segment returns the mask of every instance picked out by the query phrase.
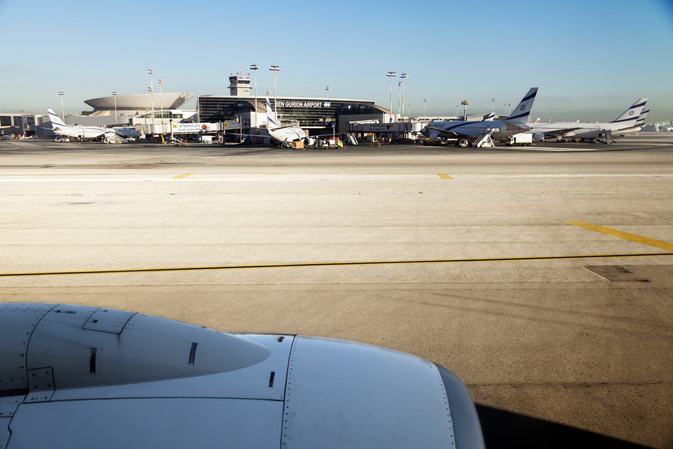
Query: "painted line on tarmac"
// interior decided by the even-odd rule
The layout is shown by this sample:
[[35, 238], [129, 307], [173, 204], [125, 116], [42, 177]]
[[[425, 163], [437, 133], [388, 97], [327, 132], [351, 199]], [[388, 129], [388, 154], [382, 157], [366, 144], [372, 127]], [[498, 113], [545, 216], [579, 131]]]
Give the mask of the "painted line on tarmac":
[[326, 262], [275, 264], [232, 265], [218, 266], [149, 268], [98, 270], [64, 271], [14, 273], [0, 273], [0, 277], [26, 277], [72, 275], [84, 275], [107, 274], [165, 272], [196, 271], [237, 270], [246, 269], [320, 267], [343, 266], [386, 265], [423, 264], [439, 264], [462, 263], [520, 261], [566, 260], [581, 259], [615, 258], [673, 256], [673, 253], [666, 253], [641, 253], [582, 255], [548, 256], [489, 258], [457, 259], [404, 260], [394, 261], [361, 261], [339, 262]]
[[495, 174], [471, 174], [457, 175], [462, 178], [542, 178], [653, 178], [668, 178], [673, 177], [673, 174], [668, 173], [646, 174], [621, 174], [579, 173], [565, 173], [529, 174]]
[[[368, 174], [357, 174], [311, 173], [309, 174], [225, 174], [206, 177], [204, 175], [188, 180], [192, 182], [276, 182], [299, 181], [345, 181], [412, 180], [419, 180], [426, 179], [430, 176], [438, 176], [442, 179], [473, 180], [492, 179], [547, 178], [672, 178], [673, 174], [666, 173], [652, 174], [516, 174], [422, 174], [391, 173], [387, 174], [374, 173]], [[0, 183], [123, 183], [146, 182], [171, 182], [175, 179], [183, 179], [194, 175], [194, 173], [187, 173], [169, 178], [158, 176], [150, 176], [146, 174], [139, 177], [122, 178], [118, 177], [108, 177], [107, 173], [94, 178], [65, 178], [60, 175], [53, 175], [53, 177], [26, 178], [22, 177], [6, 177], [0, 178]]]
[[[423, 180], [436, 175], [433, 174], [401, 174], [397, 173], [385, 174], [337, 174], [325, 173], [295, 174], [256, 174], [228, 174], [204, 176], [188, 179], [191, 182], [276, 182], [299, 181], [361, 181], [398, 180], [402, 179], [415, 180]], [[51, 175], [54, 177], [24, 178], [20, 177], [10, 178], [0, 178], [0, 183], [121, 183], [126, 182], [130, 183], [139, 182], [171, 182], [177, 178], [185, 178], [195, 174], [191, 173], [168, 178], [160, 175], [152, 176], [148, 174], [144, 174], [139, 177], [113, 177], [108, 177], [107, 173], [96, 177], [78, 178], [65, 178], [61, 175]]]
[[567, 224], [598, 232], [623, 239], [673, 252], [673, 244], [666, 242], [645, 237], [614, 229], [585, 222], [564, 222]]

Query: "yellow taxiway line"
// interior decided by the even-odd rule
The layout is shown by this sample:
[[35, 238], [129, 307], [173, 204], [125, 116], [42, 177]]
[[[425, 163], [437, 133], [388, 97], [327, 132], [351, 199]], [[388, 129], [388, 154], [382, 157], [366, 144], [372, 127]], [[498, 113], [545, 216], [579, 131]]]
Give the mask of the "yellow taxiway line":
[[438, 174], [438, 176], [442, 179], [448, 180], [453, 179], [449, 174]]
[[645, 237], [606, 227], [600, 226], [585, 222], [565, 222], [567, 224], [598, 232], [634, 242], [639, 243], [673, 252], [673, 244], [666, 242]]
[[[230, 265], [216, 266], [180, 267], [121, 269], [97, 270], [67, 271], [27, 272], [21, 273], [0, 273], [0, 277], [20, 277], [43, 276], [104, 274], [192, 271], [223, 270], [274, 268], [288, 268], [311, 267], [381, 265], [422, 264], [434, 264], [519, 261], [556, 260], [649, 257], [673, 256], [673, 244], [585, 222], [565, 222], [567, 224], [602, 233], [627, 240], [670, 251], [665, 253], [638, 253], [546, 256], [518, 257], [485, 258], [447, 259], [409, 260], [363, 261], [329, 262], [319, 262], [272, 264]], [[180, 177], [190, 176], [185, 174]]]
[[20, 277], [43, 276], [108, 274], [125, 273], [173, 272], [184, 271], [231, 270], [244, 269], [281, 268], [321, 267], [336, 266], [392, 265], [411, 264], [438, 264], [488, 262], [521, 261], [585, 259], [608, 258], [654, 257], [665, 256], [673, 256], [673, 253], [636, 253], [614, 254], [577, 255], [518, 257], [488, 258], [454, 259], [407, 260], [369, 261], [325, 262], [292, 263], [280, 264], [223, 265], [219, 266], [181, 267], [153, 268], [94, 270], [9, 273], [0, 273], [0, 277]]
[[194, 175], [194, 173], [185, 173], [187, 174], [183, 174], [176, 176], [175, 176], [170, 179], [178, 179], [185, 178], [189, 176]]

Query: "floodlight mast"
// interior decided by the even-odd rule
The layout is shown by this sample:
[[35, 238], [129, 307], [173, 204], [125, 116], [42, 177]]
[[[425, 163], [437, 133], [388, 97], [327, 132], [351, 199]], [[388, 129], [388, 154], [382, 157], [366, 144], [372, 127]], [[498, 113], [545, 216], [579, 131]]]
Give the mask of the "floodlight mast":
[[63, 91], [59, 91], [58, 94], [59, 95], [61, 99], [62, 109], [62, 118], [64, 123], [65, 123], [64, 110], [63, 101], [63, 97], [65, 94], [65, 92]]
[[158, 82], [160, 86], [160, 111], [161, 123], [162, 135], [163, 133], [164, 127], [163, 104], [162, 85], [162, 79], [158, 79]]
[[386, 76], [388, 76], [390, 79], [390, 109], [391, 117], [390, 121], [392, 122], [393, 121], [392, 98], [392, 78], [396, 76], [396, 73], [392, 71], [389, 71]]
[[402, 80], [402, 117], [406, 116], [405, 115], [405, 111], [404, 106], [405, 105], [404, 92], [405, 80], [408, 76], [409, 75], [405, 72], [403, 72], [400, 76], [400, 77]]
[[151, 68], [148, 69], [148, 73], [150, 76], [150, 86], [148, 90], [150, 91], [151, 95], [151, 122], [153, 126], [154, 124], [154, 109], [153, 88], [153, 72]]
[[112, 94], [114, 99], [115, 117], [115, 126], [118, 122], [117, 115], [117, 102], [116, 97], [118, 93], [116, 92], [118, 91], [113, 91]]
[[254, 82], [255, 102], [255, 127], [258, 127], [258, 115], [257, 108], [258, 110], [257, 99], [257, 88], [256, 71], [260, 68], [256, 65], [258, 64], [255, 64], [251, 65], [250, 70], [253, 70], [254, 76]]
[[279, 66], [277, 65], [271, 65], [271, 66], [270, 70], [274, 72], [274, 116], [275, 114], [277, 121], [279, 118], [278, 119], [277, 109], [276, 88], [276, 72], [281, 70]]

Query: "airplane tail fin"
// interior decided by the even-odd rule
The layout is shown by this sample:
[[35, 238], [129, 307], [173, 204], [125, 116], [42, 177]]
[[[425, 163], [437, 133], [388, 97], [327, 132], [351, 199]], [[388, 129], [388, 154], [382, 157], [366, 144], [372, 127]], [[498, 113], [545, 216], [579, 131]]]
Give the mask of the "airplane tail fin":
[[626, 122], [636, 121], [639, 117], [648, 99], [646, 98], [641, 98], [638, 100], [616, 119], [610, 123], [618, 123], [626, 125], [630, 124]]
[[495, 119], [496, 115], [493, 111], [492, 113], [489, 113], [484, 119], [484, 121], [493, 121]]
[[273, 129], [281, 127], [280, 126], [280, 125], [277, 121], [275, 114], [272, 109], [270, 103], [268, 96], [266, 99], [267, 121], [267, 128]]
[[636, 126], [644, 126], [645, 122], [645, 119], [649, 112], [650, 111], [649, 108], [647, 109], [643, 109], [643, 110], [639, 116], [637, 122], [636, 121]]
[[530, 89], [510, 115], [506, 120], [511, 122], [522, 123], [526, 122], [531, 111], [533, 103], [535, 99], [538, 89], [539, 88], [535, 87]]
[[52, 128], [59, 126], [67, 126], [59, 116], [51, 109], [47, 109], [48, 112], [50, 117], [50, 120], [52, 124]]

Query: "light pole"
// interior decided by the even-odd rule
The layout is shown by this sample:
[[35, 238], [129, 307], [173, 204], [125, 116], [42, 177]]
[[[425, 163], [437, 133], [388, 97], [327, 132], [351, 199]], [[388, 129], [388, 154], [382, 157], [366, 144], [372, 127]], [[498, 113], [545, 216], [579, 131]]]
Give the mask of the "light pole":
[[402, 82], [400, 81], [398, 81], [398, 121], [400, 116], [401, 118], [401, 88]]
[[64, 94], [65, 96], [65, 92], [63, 91], [59, 91], [58, 94], [60, 96], [62, 105], [62, 117], [64, 124], [65, 122], [64, 113], [63, 98]]
[[271, 66], [270, 70], [274, 72], [274, 115], [276, 116], [276, 120], [280, 120], [279, 119], [277, 112], [276, 88], [276, 71], [280, 71], [280, 67], [277, 65], [271, 65]]
[[404, 96], [404, 90], [405, 80], [408, 76], [409, 75], [405, 72], [403, 72], [400, 76], [400, 77], [402, 80], [402, 116], [403, 118], [405, 114], [404, 107], [405, 103]]
[[426, 108], [426, 107], [428, 100], [426, 99], [423, 100], [424, 106], [424, 117], [427, 117]]
[[162, 93], [162, 80], [158, 78], [158, 82], [160, 86], [160, 107], [161, 127], [162, 133], [163, 135], [164, 125], [163, 107], [163, 103], [162, 98], [163, 98]]
[[[153, 87], [149, 86], [151, 87], [148, 87], [148, 90], [151, 94], [152, 101], [151, 118], [151, 124], [154, 125], [154, 112], [153, 93]], [[151, 132], [155, 131], [153, 130], [153, 128]]]
[[391, 117], [390, 121], [392, 122], [393, 120], [393, 116], [392, 118], [393, 112], [392, 107], [392, 78], [396, 76], [396, 73], [392, 71], [389, 71], [387, 75], [390, 79], [390, 107]]
[[512, 105], [510, 104], [504, 104], [505, 108], [505, 112], [507, 115], [508, 116], [510, 115], [508, 111], [510, 106]]
[[258, 127], [257, 102], [257, 90], [256, 71], [260, 68], [256, 65], [258, 64], [255, 64], [251, 65], [250, 70], [253, 70], [254, 76], [254, 82], [255, 102], [255, 127]]
[[469, 103], [469, 101], [467, 100], [462, 100], [461, 103], [461, 105], [464, 105], [464, 120], [467, 121], [467, 106]]
[[327, 93], [327, 100], [329, 100], [329, 93], [330, 87], [328, 84], [325, 89]]
[[151, 112], [152, 124], [154, 124], [154, 110], [153, 89], [153, 76], [152, 78], [153, 72], [151, 68], [147, 70], [150, 77], [151, 84], [148, 90], [150, 91], [151, 95]]
[[116, 92], [118, 91], [113, 91], [112, 94], [114, 99], [115, 117], [115, 126], [118, 122], [117, 117], [117, 104], [116, 97], [118, 93]]

